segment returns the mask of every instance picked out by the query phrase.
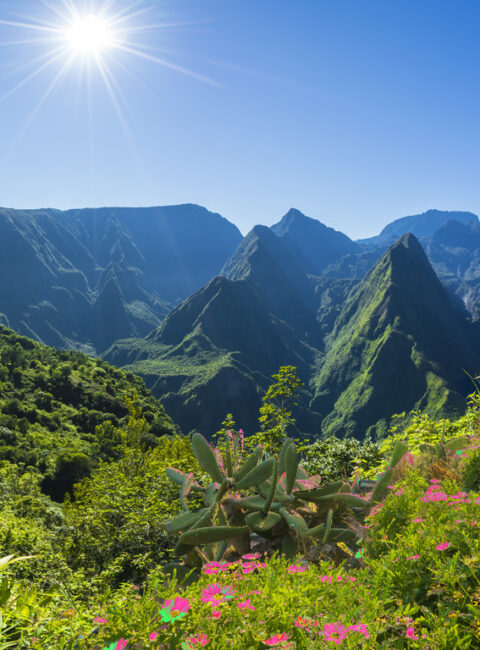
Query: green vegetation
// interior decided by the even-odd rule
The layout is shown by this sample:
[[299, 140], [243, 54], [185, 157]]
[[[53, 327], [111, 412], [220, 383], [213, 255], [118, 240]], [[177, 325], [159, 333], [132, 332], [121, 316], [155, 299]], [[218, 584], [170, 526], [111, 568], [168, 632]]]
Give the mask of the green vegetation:
[[89, 475], [99, 457], [107, 460], [119, 455], [120, 431], [127, 424], [129, 416], [129, 400], [133, 395], [147, 422], [142, 443], [155, 446], [159, 437], [179, 433], [178, 428], [166, 414], [162, 405], [146, 389], [142, 380], [134, 375], [115, 368], [104, 362], [74, 351], [56, 351], [0, 326], [0, 459], [36, 469], [43, 480], [43, 489], [60, 502], [65, 493], [71, 491], [74, 483]]
[[[240, 647], [255, 650], [269, 647], [305, 649], [340, 646], [350, 649], [430, 648], [439, 650], [466, 649], [478, 646], [480, 635], [478, 623], [480, 613], [479, 526], [480, 493], [461, 491], [466, 469], [478, 450], [480, 439], [463, 431], [468, 441], [462, 449], [447, 451], [441, 460], [427, 449], [401, 459], [392, 477], [388, 496], [368, 514], [362, 546], [355, 553], [350, 545], [340, 542], [334, 555], [328, 558], [320, 546], [293, 559], [256, 552], [219, 561], [205, 560], [199, 576], [182, 581], [179, 574], [166, 580], [161, 565], [152, 569], [141, 584], [128, 582], [115, 589], [104, 588], [87, 596], [71, 591], [71, 582], [46, 591], [38, 576], [36, 585], [25, 583], [25, 570], [34, 558], [5, 567], [0, 599], [2, 614], [0, 637], [4, 647], [49, 649], [64, 648], [120, 648], [120, 638], [127, 648], [208, 648]], [[96, 519], [92, 509], [89, 526], [95, 527]]]
[[[122, 648], [223, 648], [326, 648], [339, 642], [344, 648], [430, 648], [466, 650], [479, 642], [480, 585], [478, 524], [480, 520], [479, 394], [470, 398], [467, 413], [459, 419], [436, 420], [422, 412], [399, 415], [382, 443], [349, 438], [299, 442], [300, 457], [288, 434], [296, 430], [292, 407], [301, 388], [294, 366], [284, 366], [274, 375], [260, 407], [260, 431], [248, 441], [230, 413], [222, 423], [217, 451], [199, 434], [184, 438], [138, 379], [76, 352], [56, 352], [1, 328], [0, 371], [3, 391], [0, 406], [5, 447], [11, 448], [0, 464], [0, 649], [95, 650]], [[37, 417], [25, 415], [34, 410], [43, 417], [60, 421], [53, 430]], [[257, 444], [260, 436], [269, 449]]]

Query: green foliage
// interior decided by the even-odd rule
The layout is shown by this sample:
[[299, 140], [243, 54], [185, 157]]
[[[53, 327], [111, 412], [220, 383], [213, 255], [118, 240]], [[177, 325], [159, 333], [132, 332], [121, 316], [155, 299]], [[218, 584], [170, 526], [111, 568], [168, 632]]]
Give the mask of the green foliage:
[[295, 424], [291, 409], [297, 404], [295, 397], [298, 390], [303, 384], [297, 375], [297, 369], [293, 366], [281, 366], [278, 372], [271, 377], [276, 381], [268, 389], [263, 397], [259, 413], [259, 419], [260, 431], [247, 439], [247, 446], [251, 449], [261, 443], [269, 453], [275, 453], [279, 451], [284, 440]]
[[[173, 435], [179, 431], [166, 414], [162, 405], [146, 389], [142, 380], [117, 369], [98, 359], [94, 359], [75, 351], [56, 351], [0, 326], [0, 459], [37, 468], [46, 479], [45, 485], [60, 501], [66, 489], [71, 491], [72, 483], [89, 473], [89, 467], [83, 456], [87, 456], [92, 467], [99, 457], [105, 460], [119, 457], [119, 432], [127, 429], [132, 433], [126, 444], [136, 444], [136, 437], [145, 438], [149, 431], [151, 435]], [[138, 418], [138, 431], [133, 432], [129, 419], [133, 416], [129, 410], [136, 409], [149, 417], [152, 426], [142, 416]]]
[[[286, 439], [279, 454], [262, 459], [264, 449], [260, 444], [247, 459], [242, 452], [240, 434], [225, 434], [224, 452], [211, 447], [204, 437], [197, 433], [192, 436], [192, 448], [199, 465], [213, 480], [207, 487], [195, 481], [192, 474], [183, 474], [177, 470], [168, 470], [167, 475], [173, 482], [180, 485], [180, 500], [184, 512], [168, 523], [166, 528], [180, 535], [175, 554], [184, 555], [186, 566], [195, 566], [208, 559], [218, 560], [233, 554], [241, 555], [253, 549], [257, 552], [280, 551], [288, 555], [307, 551], [317, 539], [324, 545], [348, 542], [352, 544], [363, 535], [363, 517], [370, 504], [367, 499], [352, 492], [359, 487], [356, 481], [352, 484], [342, 482], [320, 485], [320, 477], [308, 475], [299, 465], [294, 440]], [[391, 476], [387, 472], [373, 487], [371, 499], [376, 503], [384, 493]], [[201, 514], [190, 511], [187, 498], [192, 491], [201, 494], [204, 506]], [[392, 453], [390, 464], [392, 469], [407, 451], [401, 443], [397, 443]]]
[[363, 442], [353, 438], [338, 439], [334, 435], [326, 439], [321, 439], [306, 443], [302, 441], [299, 445], [299, 450], [302, 455], [301, 465], [308, 474], [317, 474], [321, 476], [323, 482], [349, 478], [358, 469], [365, 470], [371, 467], [376, 467], [383, 461], [384, 455], [380, 443], [367, 440]]
[[174, 542], [165, 529], [165, 521], [178, 512], [180, 505], [177, 493], [166, 476], [165, 469], [170, 464], [200, 473], [187, 438], [179, 437], [163, 437], [155, 449], [144, 451], [138, 448], [126, 448], [121, 458], [115, 463], [102, 462], [91, 478], [84, 480], [74, 488], [75, 502], [66, 501], [65, 510], [67, 528], [64, 534], [64, 552], [69, 565], [75, 570], [81, 570], [92, 580], [96, 580], [101, 584], [118, 584], [125, 580], [140, 581], [151, 568], [169, 559]]
[[[467, 398], [468, 407], [465, 414], [455, 420], [443, 419], [437, 420], [426, 414], [416, 410], [408, 414], [404, 413], [393, 416], [389, 434], [380, 444], [379, 450], [382, 456], [388, 455], [397, 441], [404, 441], [408, 444], [409, 452], [418, 457], [425, 449], [426, 444], [433, 447], [443, 440], [447, 443], [451, 440], [462, 436], [469, 436], [477, 431], [480, 414], [480, 396], [477, 392]], [[374, 478], [383, 467], [383, 463], [377, 460], [368, 465], [362, 464], [362, 475], [366, 478]]]
[[475, 440], [473, 445], [469, 445], [468, 454], [463, 464], [462, 470], [463, 486], [464, 489], [469, 491], [471, 490], [480, 491], [480, 448], [478, 436]]

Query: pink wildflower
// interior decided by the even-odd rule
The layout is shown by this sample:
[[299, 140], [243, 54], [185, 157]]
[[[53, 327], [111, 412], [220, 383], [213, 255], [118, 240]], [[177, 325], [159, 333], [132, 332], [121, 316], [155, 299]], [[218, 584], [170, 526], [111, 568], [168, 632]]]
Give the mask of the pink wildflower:
[[445, 550], [449, 548], [450, 544], [449, 542], [442, 542], [436, 546], [436, 550]]
[[205, 634], [201, 633], [196, 636], [197, 637], [193, 636], [188, 638], [188, 642], [192, 647], [196, 645], [202, 647], [208, 644], [210, 640], [209, 640]]
[[363, 623], [359, 623], [348, 627], [346, 632], [354, 631], [364, 635], [366, 639], [370, 637], [367, 625]]
[[325, 582], [331, 583], [332, 581], [332, 577], [330, 576], [321, 576], [320, 579], [322, 583]]
[[419, 517], [417, 518], [412, 520], [412, 523], [420, 523], [425, 521], [424, 518]]
[[177, 596], [173, 599], [166, 600], [163, 608], [159, 611], [162, 621], [166, 623], [173, 622], [178, 619], [186, 615], [186, 613], [192, 608], [188, 600]]
[[247, 609], [254, 611], [255, 609], [255, 607], [251, 605], [250, 600], [250, 598], [249, 598], [244, 601], [242, 601], [238, 602], [238, 608], [242, 611], [246, 610]]
[[208, 575], [214, 575], [221, 572], [226, 570], [230, 567], [232, 563], [226, 562], [221, 562], [211, 561], [206, 564], [203, 568], [204, 573]]
[[288, 641], [289, 637], [289, 633], [282, 633], [273, 636], [267, 639], [263, 640], [263, 643], [269, 647], [282, 645], [284, 642]]
[[159, 634], [155, 632], [151, 632], [153, 633], [149, 634], [149, 637], [148, 637], [151, 642], [155, 641], [158, 635]]
[[212, 610], [212, 614], [211, 618], [216, 619], [220, 618], [221, 615], [221, 611], [219, 610]]
[[246, 554], [242, 556], [242, 559], [247, 560], [255, 560], [259, 558], [260, 557], [260, 553], [249, 553], [251, 554]]
[[418, 636], [414, 634], [414, 629], [413, 627], [409, 627], [408, 629], [407, 627], [406, 633], [407, 637], [413, 640], [418, 640], [419, 637]]
[[205, 603], [211, 603], [212, 607], [224, 602], [232, 598], [233, 598], [234, 592], [231, 586], [227, 586], [223, 587], [219, 584], [213, 584], [202, 590], [200, 600]]
[[417, 554], [415, 554], [415, 555], [407, 557], [406, 560], [415, 560], [420, 558], [421, 557]]
[[93, 620], [94, 623], [105, 624], [107, 623], [107, 620], [100, 616], [99, 616], [94, 619]]
[[323, 625], [322, 634], [325, 636], [326, 640], [334, 643], [340, 645], [347, 636], [347, 628], [338, 621], [337, 622]]
[[296, 573], [298, 573], [306, 571], [306, 565], [291, 565], [287, 567], [287, 572], [291, 574]]

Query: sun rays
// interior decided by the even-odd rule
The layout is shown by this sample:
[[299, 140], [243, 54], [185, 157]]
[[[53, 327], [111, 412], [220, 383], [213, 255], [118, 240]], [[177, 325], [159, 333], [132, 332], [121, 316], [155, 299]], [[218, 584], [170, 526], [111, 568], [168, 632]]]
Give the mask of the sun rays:
[[86, 94], [90, 97], [93, 74], [98, 76], [110, 98], [114, 110], [126, 135], [130, 137], [125, 111], [125, 100], [121, 91], [121, 72], [129, 60], [157, 65], [205, 83], [218, 86], [216, 81], [180, 65], [166, 57], [160, 47], [162, 31], [180, 27], [189, 23], [159, 22], [156, 18], [155, 2], [145, 7], [145, 2], [120, 0], [40, 0], [38, 15], [0, 14], [0, 49], [12, 51], [11, 62], [15, 61], [15, 50], [18, 49], [18, 66], [9, 65], [14, 81], [10, 86], [0, 90], [0, 104], [39, 78], [45, 78], [45, 90], [37, 99], [34, 108], [25, 125], [26, 130], [52, 95], [70, 74], [77, 74], [85, 85]]

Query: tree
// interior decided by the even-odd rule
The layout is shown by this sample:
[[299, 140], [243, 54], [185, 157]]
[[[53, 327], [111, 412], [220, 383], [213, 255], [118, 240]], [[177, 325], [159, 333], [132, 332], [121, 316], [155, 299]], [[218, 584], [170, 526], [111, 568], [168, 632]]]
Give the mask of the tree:
[[262, 399], [262, 405], [259, 411], [259, 417], [260, 431], [248, 439], [249, 447], [262, 443], [271, 454], [279, 450], [290, 429], [295, 426], [295, 420], [290, 409], [297, 404], [295, 397], [299, 388], [303, 386], [303, 382], [298, 378], [295, 366], [281, 366], [277, 374], [271, 375], [275, 382], [268, 389]]

